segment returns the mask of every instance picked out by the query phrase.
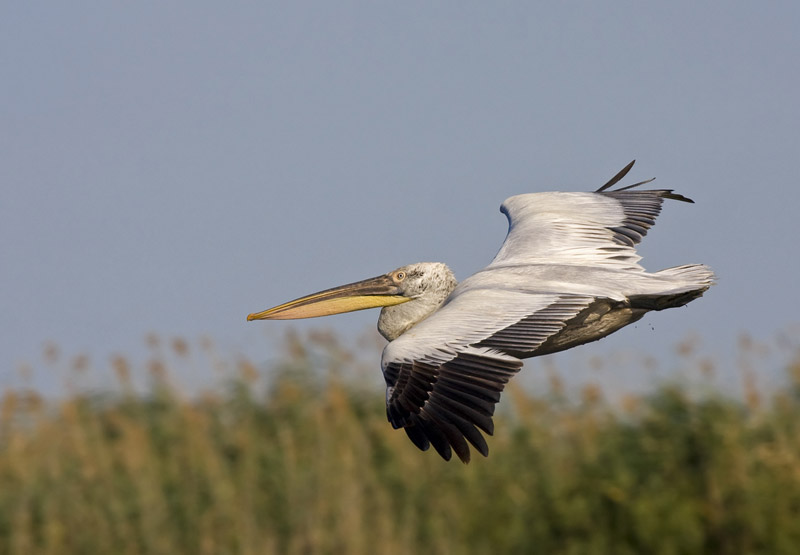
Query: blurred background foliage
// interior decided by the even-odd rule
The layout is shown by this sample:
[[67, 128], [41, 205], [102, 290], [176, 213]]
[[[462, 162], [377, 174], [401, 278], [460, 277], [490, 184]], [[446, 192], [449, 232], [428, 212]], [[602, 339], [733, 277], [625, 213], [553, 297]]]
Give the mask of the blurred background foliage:
[[[470, 465], [442, 461], [434, 452], [422, 453], [386, 422], [383, 393], [365, 378], [357, 349], [345, 347], [330, 332], [286, 337], [284, 353], [262, 366], [246, 359], [221, 360], [209, 343], [148, 338], [153, 355], [142, 367], [118, 355], [100, 372], [117, 376], [115, 386], [100, 392], [77, 387], [68, 395], [46, 397], [28, 387], [6, 389], [0, 401], [0, 554], [44, 553], [353, 553], [570, 553], [574, 554], [797, 553], [800, 545], [800, 352], [792, 355], [782, 387], [761, 392], [746, 375], [743, 395], [735, 396], [683, 383], [664, 383], [645, 393], [609, 399], [599, 383], [587, 383], [569, 393], [557, 371], [551, 371], [549, 387], [538, 391], [512, 381], [500, 405], [488, 460], [477, 456]], [[172, 374], [199, 362], [237, 369], [221, 391], [188, 395], [170, 381]], [[719, 370], [678, 353], [684, 374], [707, 376]], [[78, 356], [70, 365], [77, 384], [90, 362]], [[46, 346], [44, 360], [57, 360], [58, 348]], [[149, 377], [144, 391], [134, 385], [139, 374]]]

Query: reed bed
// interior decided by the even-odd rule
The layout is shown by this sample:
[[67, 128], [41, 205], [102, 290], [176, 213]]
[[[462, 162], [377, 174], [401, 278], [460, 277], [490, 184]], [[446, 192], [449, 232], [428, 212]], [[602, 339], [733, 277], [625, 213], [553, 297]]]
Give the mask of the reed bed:
[[[119, 390], [100, 394], [76, 392], [65, 398], [47, 400], [33, 390], [7, 391], [0, 401], [0, 553], [294, 554], [527, 553], [570, 554], [797, 553], [800, 548], [800, 361], [789, 366], [787, 385], [775, 392], [740, 399], [711, 394], [693, 395], [686, 386], [665, 384], [648, 394], [610, 404], [590, 383], [577, 403], [555, 393], [535, 394], [511, 383], [497, 417], [488, 460], [477, 456], [470, 465], [442, 461], [433, 452], [423, 453], [387, 424], [381, 391], [365, 386], [345, 368], [356, 356], [327, 340], [309, 348], [307, 339], [295, 340], [287, 354], [264, 369], [241, 359], [230, 364], [240, 370], [221, 392], [186, 397], [170, 384], [170, 357], [149, 361], [151, 384], [143, 395], [130, 388], [131, 365], [119, 356], [108, 367], [120, 377]], [[265, 384], [258, 378], [265, 372], [271, 377]]]

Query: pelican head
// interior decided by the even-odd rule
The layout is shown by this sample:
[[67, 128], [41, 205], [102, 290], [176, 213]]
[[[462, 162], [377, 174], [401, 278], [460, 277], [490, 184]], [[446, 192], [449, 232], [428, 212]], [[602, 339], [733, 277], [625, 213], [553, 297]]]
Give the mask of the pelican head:
[[324, 316], [378, 307], [382, 307], [377, 329], [390, 342], [437, 310], [444, 302], [455, 287], [457, 283], [452, 271], [443, 263], [417, 263], [404, 266], [386, 274], [365, 280], [333, 288], [299, 298], [266, 310], [248, 315], [247, 320], [262, 320], [297, 319]]

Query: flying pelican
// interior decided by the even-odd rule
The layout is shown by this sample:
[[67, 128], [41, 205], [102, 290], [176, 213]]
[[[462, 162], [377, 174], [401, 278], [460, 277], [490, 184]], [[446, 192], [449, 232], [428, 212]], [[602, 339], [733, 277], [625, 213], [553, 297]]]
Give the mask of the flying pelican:
[[499, 209], [508, 217], [509, 229], [505, 241], [490, 265], [458, 284], [451, 270], [443, 263], [419, 263], [403, 266], [384, 275], [308, 295], [247, 317], [247, 321], [310, 318], [382, 306], [377, 330], [389, 341], [382, 353], [381, 365], [386, 384], [387, 418], [394, 428], [403, 428], [413, 443], [423, 451], [432, 446], [447, 461], [454, 452], [466, 464], [470, 458], [469, 444], [486, 457], [489, 446], [480, 431], [493, 435], [493, 412], [505, 385], [522, 367], [521, 359], [557, 352], [600, 339], [637, 320], [650, 311], [683, 306], [702, 295], [714, 282], [713, 270], [702, 264], [683, 265], [648, 274], [640, 264], [634, 247], [654, 224], [664, 199], [694, 202], [670, 190], [630, 190], [653, 179], [611, 190], [633, 167], [635, 159], [595, 192], [547, 192], [510, 196]]

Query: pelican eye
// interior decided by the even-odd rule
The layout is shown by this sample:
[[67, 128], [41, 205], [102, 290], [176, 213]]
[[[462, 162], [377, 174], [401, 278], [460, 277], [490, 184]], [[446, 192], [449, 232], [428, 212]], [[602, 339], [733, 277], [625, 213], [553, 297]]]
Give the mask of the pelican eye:
[[399, 271], [395, 273], [393, 277], [396, 282], [399, 282], [404, 280], [407, 274], [403, 271]]

